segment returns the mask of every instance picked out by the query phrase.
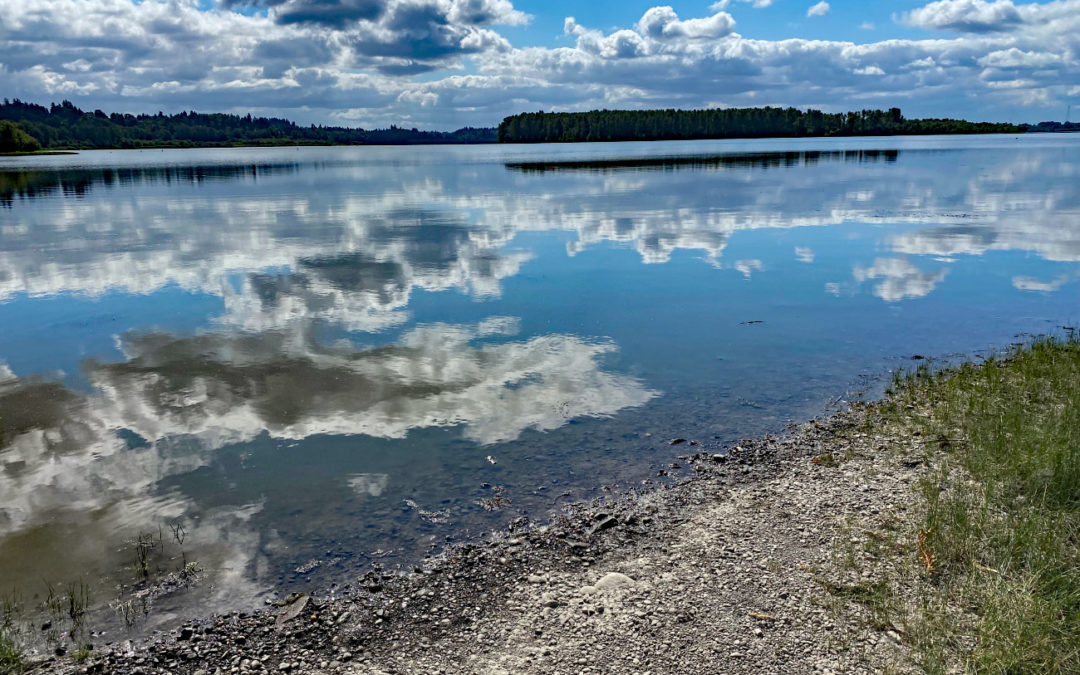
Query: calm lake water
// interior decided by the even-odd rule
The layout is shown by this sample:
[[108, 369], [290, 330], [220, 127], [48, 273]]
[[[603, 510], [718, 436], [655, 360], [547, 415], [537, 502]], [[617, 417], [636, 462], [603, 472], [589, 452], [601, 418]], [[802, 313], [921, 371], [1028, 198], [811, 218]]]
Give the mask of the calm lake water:
[[[890, 369], [912, 365], [911, 356], [950, 358], [975, 355], [1080, 320], [1080, 134], [464, 147], [310, 148], [87, 152], [69, 156], [0, 159], [0, 580], [31, 595], [78, 580], [90, 585], [94, 604], [137, 603], [136, 632], [196, 613], [258, 605], [269, 594], [345, 580], [370, 563], [409, 564], [446, 541], [478, 536], [523, 514], [541, 518], [566, 502], [598, 496], [601, 484], [637, 485], [686, 448], [669, 445], [672, 438], [698, 439], [706, 450], [819, 414], [838, 398], [879, 391]], [[193, 588], [158, 595], [145, 590], [186, 561], [198, 561], [204, 580]]]

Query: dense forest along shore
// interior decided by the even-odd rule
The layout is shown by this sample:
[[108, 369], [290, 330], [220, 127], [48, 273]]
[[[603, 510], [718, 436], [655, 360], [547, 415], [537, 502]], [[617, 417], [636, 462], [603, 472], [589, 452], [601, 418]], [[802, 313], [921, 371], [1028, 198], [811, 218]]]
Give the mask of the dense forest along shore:
[[1031, 131], [1064, 131], [1080, 129], [1080, 124], [1042, 123], [1038, 125], [980, 122], [951, 119], [906, 119], [899, 108], [838, 113], [775, 107], [685, 110], [596, 110], [588, 112], [524, 113], [507, 117], [496, 128], [467, 126], [450, 132], [392, 126], [386, 130], [317, 125], [301, 125], [287, 119], [223, 113], [128, 114], [98, 110], [86, 111], [67, 100], [47, 106], [6, 98], [0, 105], [0, 155], [50, 150], [164, 148], [306, 145], [402, 145], [626, 141], [790, 137], [868, 136], [1015, 133]]

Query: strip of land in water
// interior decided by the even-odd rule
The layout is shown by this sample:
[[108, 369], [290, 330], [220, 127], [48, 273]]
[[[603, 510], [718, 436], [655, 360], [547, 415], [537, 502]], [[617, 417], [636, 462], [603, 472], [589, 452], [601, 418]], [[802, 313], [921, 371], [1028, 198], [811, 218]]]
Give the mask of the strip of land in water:
[[80, 652], [81, 659], [11, 657], [8, 671], [138, 673], [499, 673], [1018, 672], [1078, 672], [1080, 666], [1080, 443], [1080, 341], [1043, 339], [1003, 357], [938, 373], [924, 367], [896, 379], [887, 397], [799, 427], [784, 436], [742, 442], [724, 454], [697, 452], [663, 470], [682, 474], [676, 484], [573, 508], [541, 527], [521, 523], [485, 544], [459, 546], [407, 576], [371, 571], [351, 585], [295, 597], [265, 612], [208, 618], [134, 646], [115, 643]]

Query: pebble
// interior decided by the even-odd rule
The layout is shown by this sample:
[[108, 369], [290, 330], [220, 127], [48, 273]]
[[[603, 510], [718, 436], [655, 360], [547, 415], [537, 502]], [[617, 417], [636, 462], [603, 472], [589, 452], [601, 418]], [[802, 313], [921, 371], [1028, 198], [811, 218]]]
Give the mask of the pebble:
[[607, 574], [594, 584], [597, 590], [607, 590], [634, 584], [634, 580], [630, 577], [621, 573], [616, 572], [612, 572]]

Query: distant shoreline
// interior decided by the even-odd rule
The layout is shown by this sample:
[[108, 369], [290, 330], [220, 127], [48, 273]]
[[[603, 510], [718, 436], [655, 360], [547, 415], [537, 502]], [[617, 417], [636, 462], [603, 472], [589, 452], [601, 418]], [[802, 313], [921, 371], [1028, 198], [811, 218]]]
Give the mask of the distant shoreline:
[[763, 140], [784, 139], [791, 140], [853, 138], [881, 138], [935, 136], [970, 136], [1024, 134], [1065, 134], [1080, 133], [1080, 130], [1032, 130], [1017, 132], [990, 131], [986, 132], [915, 134], [900, 133], [890, 134], [856, 134], [821, 136], [764, 136], [742, 137], [645, 138], [580, 141], [549, 140], [543, 141], [521, 141], [507, 142], [491, 141], [465, 143], [461, 142], [355, 143], [309, 143], [160, 145], [128, 147], [121, 146], [61, 148], [31, 152], [0, 152], [0, 157], [17, 157], [59, 155], [76, 155], [85, 151], [142, 150], [194, 150], [217, 149], [344, 147], [397, 147], [420, 146], [477, 146], [500, 145], [560, 145], [582, 143], [670, 142], [697, 140]]
[[791, 138], [952, 135], [1073, 131], [1080, 129], [1076, 123], [1045, 122], [1033, 125], [940, 118], [906, 119], [899, 108], [831, 113], [810, 109], [769, 107], [747, 108], [620, 110], [594, 110], [586, 112], [526, 112], [504, 118], [496, 127], [463, 127], [453, 131], [434, 131], [394, 126], [381, 129], [296, 124], [292, 120], [225, 113], [132, 114], [84, 110], [67, 101], [46, 106], [18, 100], [0, 103], [0, 123], [14, 126], [25, 145], [7, 145], [6, 149], [57, 151], [253, 147], [445, 145], [483, 145], [499, 143], [540, 143]]
[[498, 127], [497, 137], [500, 142], [577, 142], [720, 139], [725, 138], [795, 138], [828, 137], [954, 135], [997, 133], [1026, 133], [1028, 127], [1010, 123], [978, 122], [945, 118], [905, 118], [900, 108], [829, 113], [812, 109], [768, 107], [752, 108], [617, 110], [594, 110], [587, 112], [530, 112], [506, 117]]
[[0, 157], [20, 157], [27, 156], [50, 155], [77, 155], [79, 151], [69, 150], [45, 150], [41, 151], [19, 152], [0, 152]]

